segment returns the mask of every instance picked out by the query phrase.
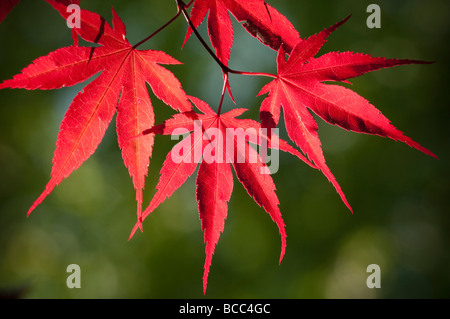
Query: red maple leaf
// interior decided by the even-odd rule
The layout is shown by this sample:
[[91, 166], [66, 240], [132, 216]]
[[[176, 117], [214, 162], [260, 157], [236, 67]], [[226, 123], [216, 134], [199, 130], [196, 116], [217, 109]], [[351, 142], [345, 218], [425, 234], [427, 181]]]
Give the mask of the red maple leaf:
[[[0, 21], [1, 23], [4, 19], [14, 7], [18, 4], [20, 0], [1, 0], [0, 3]], [[71, 4], [79, 4], [81, 0], [44, 0], [53, 6], [55, 7], [56, 4], [61, 4], [65, 6], [67, 6]]]
[[[203, 114], [196, 113], [192, 111], [178, 114], [158, 125], [144, 132], [144, 134], [153, 133], [167, 135], [175, 134], [176, 129], [183, 129], [185, 133], [194, 131], [173, 147], [167, 156], [160, 173], [160, 178], [156, 192], [148, 207], [143, 213], [142, 220], [155, 210], [166, 198], [171, 196], [194, 172], [200, 162], [197, 178], [197, 196], [199, 213], [204, 234], [206, 257], [204, 269], [203, 286], [205, 292], [211, 262], [215, 247], [223, 230], [228, 208], [227, 203], [230, 199], [233, 187], [232, 165], [239, 180], [256, 203], [264, 208], [278, 226], [282, 242], [280, 258], [280, 263], [285, 252], [286, 240], [285, 226], [278, 206], [279, 202], [275, 192], [275, 186], [264, 162], [255, 149], [249, 145], [249, 142], [260, 145], [266, 145], [270, 148], [286, 151], [298, 157], [309, 165], [315, 167], [300, 153], [274, 134], [269, 138], [258, 122], [247, 119], [235, 119], [247, 109], [234, 109], [224, 114], [217, 115], [205, 102], [191, 96], [192, 101]], [[132, 231], [130, 237], [131, 239], [141, 222], [138, 221]]]
[[[135, 189], [139, 216], [142, 208], [142, 191], [147, 173], [154, 140], [153, 135], [148, 135], [141, 139], [131, 139], [155, 123], [152, 106], [146, 86], [147, 82], [157, 97], [177, 111], [188, 111], [193, 108], [179, 82], [172, 73], [158, 64], [176, 64], [180, 63], [162, 51], [138, 50], [130, 45], [126, 37], [126, 27], [113, 9], [113, 29], [100, 15], [86, 10], [81, 10], [81, 28], [74, 30], [86, 41], [100, 44], [100, 47], [88, 47], [72, 46], [59, 49], [35, 60], [19, 74], [0, 84], [0, 88], [55, 89], [80, 83], [100, 72], [99, 76], [86, 86], [73, 100], [62, 122], [56, 143], [51, 178], [44, 191], [34, 203], [28, 213], [29, 215], [59, 183], [68, 176], [93, 154], [101, 141], [109, 124], [117, 110], [117, 134], [124, 162], [132, 178]], [[70, 15], [64, 10], [59, 10], [63, 17]]]
[[[267, 4], [264, 0], [195, 0], [191, 13], [191, 20], [196, 29], [199, 26], [209, 11], [207, 26], [212, 45], [216, 50], [218, 58], [227, 66], [233, 42], [233, 30], [232, 23], [229, 17], [228, 10], [240, 22], [247, 31], [263, 43], [273, 49], [278, 50], [282, 44], [286, 51], [290, 52], [300, 39], [299, 34], [285, 16], [281, 14], [275, 9]], [[194, 31], [189, 27], [185, 39], [185, 43]]]
[[259, 95], [270, 92], [261, 105], [260, 116], [263, 126], [268, 128], [276, 126], [279, 120], [282, 105], [286, 129], [290, 138], [323, 173], [334, 186], [346, 205], [351, 209], [338, 183], [326, 164], [318, 134], [318, 126], [309, 109], [327, 122], [351, 131], [382, 136], [403, 142], [429, 155], [436, 157], [433, 153], [418, 144], [391, 125], [389, 120], [377, 109], [362, 97], [349, 89], [342, 86], [322, 83], [326, 81], [345, 81], [350, 78], [356, 77], [368, 72], [399, 65], [412, 64], [422, 64], [427, 62], [403, 59], [389, 59], [351, 52], [333, 52], [314, 58], [330, 34], [346, 21], [349, 17], [323, 31], [299, 42], [291, 52], [286, 62], [285, 51], [281, 46], [277, 58], [278, 76], [261, 90]]

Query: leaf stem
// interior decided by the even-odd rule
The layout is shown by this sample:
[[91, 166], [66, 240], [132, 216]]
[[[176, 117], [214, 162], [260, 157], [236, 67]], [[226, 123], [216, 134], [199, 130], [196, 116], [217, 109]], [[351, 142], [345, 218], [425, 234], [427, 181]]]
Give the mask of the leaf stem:
[[203, 46], [225, 73], [229, 72], [229, 68], [220, 61], [220, 60], [208, 45], [199, 33], [190, 18], [186, 11], [186, 6], [182, 0], [177, 0], [179, 10], [181, 10], [186, 20], [193, 31], [197, 38]]
[[[269, 73], [253, 72], [240, 71], [232, 69], [225, 65], [217, 56], [214, 52], [208, 45], [200, 34], [197, 30], [190, 18], [185, 9], [186, 9], [187, 5], [185, 5], [183, 0], [176, 0], [178, 4], [178, 8], [182, 13], [192, 30], [195, 35], [202, 45], [220, 67], [222, 71], [226, 76], [225, 85], [228, 80], [228, 73], [243, 75], [258, 76], [264, 76], [273, 78], [277, 78], [277, 76]], [[189, 5], [193, 2], [191, 1]], [[223, 96], [222, 99], [223, 101]]]
[[[135, 49], [142, 44], [146, 42], [163, 30], [167, 27], [180, 16], [181, 12], [180, 7], [177, 0], [176, 0], [177, 4], [177, 11], [175, 15], [167, 22], [161, 27], [144, 39], [138, 43], [133, 46], [133, 49]], [[191, 0], [187, 5], [184, 6], [189, 7], [190, 7], [194, 1], [195, 0]]]
[[228, 73], [224, 73], [224, 82], [219, 105], [217, 113], [217, 115], [219, 115], [221, 114], [221, 110], [223, 103], [224, 98], [228, 83], [228, 77], [229, 77]]
[[277, 78], [277, 76], [273, 74], [269, 73], [259, 72], [254, 72], [238, 71], [230, 69], [229, 68], [229, 72], [235, 74], [243, 75], [256, 76], [262, 76], [274, 78]]

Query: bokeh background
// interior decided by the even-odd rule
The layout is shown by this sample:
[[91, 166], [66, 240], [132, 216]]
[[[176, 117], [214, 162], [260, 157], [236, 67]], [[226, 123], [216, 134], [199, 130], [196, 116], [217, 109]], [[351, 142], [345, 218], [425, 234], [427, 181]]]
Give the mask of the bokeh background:
[[[274, 177], [288, 236], [286, 256], [279, 266], [280, 239], [276, 226], [262, 208], [256, 205], [236, 179], [225, 228], [213, 259], [206, 298], [450, 298], [449, 133], [448, 63], [449, 51], [449, 2], [445, 0], [420, 1], [416, 0], [378, 1], [382, 11], [382, 29], [368, 29], [366, 8], [372, 1], [327, 1], [275, 0], [266, 1], [287, 16], [304, 38], [352, 14], [352, 18], [329, 38], [321, 53], [332, 51], [353, 51], [394, 58], [406, 58], [436, 61], [431, 65], [406, 66], [375, 72], [353, 80], [352, 88], [373, 103], [401, 130], [439, 156], [438, 161], [404, 145], [384, 138], [351, 133], [318, 120], [325, 157], [354, 210], [352, 215], [323, 175], [290, 155], [282, 154], [280, 168]], [[26, 219], [26, 212], [48, 182], [59, 125], [71, 101], [84, 84], [52, 91], [2, 90], [0, 94], [0, 289], [2, 295], [17, 292], [20, 298], [203, 298], [202, 285], [204, 246], [195, 197], [195, 175], [144, 222], [144, 233], [137, 233], [131, 241], [126, 240], [135, 221], [136, 202], [132, 183], [122, 162], [113, 121], [95, 154], [67, 179]], [[71, 34], [63, 19], [45, 1], [23, 0], [0, 25], [0, 80], [9, 79], [36, 58], [71, 43]], [[163, 50], [185, 64], [168, 67], [180, 80], [187, 93], [198, 97], [217, 108], [222, 84], [221, 71], [194, 38], [180, 51], [187, 25], [181, 17], [141, 48]], [[133, 0], [83, 0], [82, 7], [102, 14], [110, 22], [112, 5], [127, 24], [129, 42], [136, 43], [165, 23], [175, 12], [175, 1]], [[250, 36], [236, 23], [234, 44], [230, 66], [236, 69], [276, 73], [275, 53]], [[268, 79], [255, 77], [231, 76], [231, 86], [239, 107], [249, 108], [248, 116], [258, 120], [258, 108], [263, 98], [255, 96]], [[153, 195], [163, 160], [173, 144], [169, 137], [157, 137], [143, 201], [147, 204]], [[81, 268], [81, 289], [68, 289], [66, 266], [77, 263]], [[381, 289], [368, 289], [366, 266], [377, 263], [381, 268]], [[151, 95], [158, 123], [172, 114], [169, 108]], [[234, 107], [227, 97], [225, 108]], [[281, 136], [286, 136], [281, 122]], [[205, 35], [205, 24], [199, 30]]]

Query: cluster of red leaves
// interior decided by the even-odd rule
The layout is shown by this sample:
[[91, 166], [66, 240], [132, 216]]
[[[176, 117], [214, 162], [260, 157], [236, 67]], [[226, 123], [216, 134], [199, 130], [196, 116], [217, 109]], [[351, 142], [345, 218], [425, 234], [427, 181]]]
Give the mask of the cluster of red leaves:
[[[233, 42], [233, 30], [229, 12], [237, 19], [248, 32], [270, 48], [278, 51], [277, 74], [258, 94], [268, 94], [260, 108], [260, 122], [237, 118], [246, 110], [235, 109], [227, 113], [214, 112], [206, 103], [197, 98], [187, 96], [176, 76], [159, 64], [175, 64], [180, 63], [162, 51], [139, 50], [127, 41], [125, 25], [113, 9], [112, 26], [96, 13], [85, 10], [81, 10], [81, 28], [73, 29], [76, 36], [99, 46], [83, 47], [75, 40], [74, 45], [59, 49], [35, 60], [19, 74], [0, 84], [0, 88], [55, 89], [80, 83], [99, 73], [98, 77], [85, 87], [73, 100], [62, 122], [56, 143], [51, 178], [44, 191], [29, 209], [29, 215], [58, 184], [93, 154], [101, 141], [110, 122], [117, 110], [117, 135], [123, 158], [136, 190], [137, 210], [137, 222], [130, 237], [142, 226], [142, 221], [193, 174], [199, 161], [192, 158], [178, 162], [173, 161], [173, 149], [168, 155], [162, 167], [156, 193], [147, 208], [142, 212], [142, 194], [153, 148], [155, 134], [171, 134], [177, 127], [193, 131], [198, 119], [203, 132], [212, 127], [224, 133], [227, 128], [253, 128], [255, 132], [261, 132], [260, 128], [272, 129], [278, 125], [282, 106], [288, 136], [299, 148], [301, 152], [274, 135], [257, 136], [258, 141], [264, 140], [272, 147], [291, 153], [312, 167], [320, 170], [333, 185], [345, 204], [352, 210], [339, 185], [326, 164], [318, 134], [318, 127], [310, 111], [327, 122], [355, 132], [379, 135], [403, 142], [431, 156], [436, 156], [399, 131], [369, 102], [354, 92], [342, 86], [327, 84], [323, 82], [343, 82], [368, 72], [399, 65], [426, 63], [421, 61], [391, 59], [350, 52], [332, 52], [316, 57], [329, 35], [349, 18], [303, 40], [286, 17], [261, 0], [194, 0], [190, 18], [192, 27], [198, 27], [208, 13], [208, 33], [219, 60], [227, 67]], [[245, 136], [245, 144], [234, 143], [233, 150], [207, 137], [191, 134], [178, 143], [193, 148], [200, 144], [202, 151], [214, 144], [218, 156], [225, 160], [212, 162], [201, 160], [196, 182], [198, 207], [206, 246], [206, 256], [203, 284], [205, 292], [212, 257], [224, 225], [233, 186], [231, 166], [248, 193], [271, 217], [278, 226], [282, 242], [280, 263], [285, 252], [286, 234], [273, 181], [270, 175], [261, 173], [266, 164], [250, 145], [250, 136]], [[146, 83], [150, 85], [154, 95], [179, 113], [159, 125], [154, 126], [154, 114]], [[47, 0], [66, 20], [69, 16], [65, 9], [68, 4], [78, 4], [79, 0]], [[0, 2], [0, 21], [2, 21], [19, 0], [9, 0]], [[188, 28], [185, 43], [194, 29]], [[244, 162], [236, 161], [236, 155], [245, 158]], [[258, 158], [254, 163], [247, 160], [251, 156]], [[200, 112], [193, 111], [191, 101]], [[194, 152], [188, 152], [185, 156], [193, 156]], [[270, 143], [276, 137], [279, 143]]]

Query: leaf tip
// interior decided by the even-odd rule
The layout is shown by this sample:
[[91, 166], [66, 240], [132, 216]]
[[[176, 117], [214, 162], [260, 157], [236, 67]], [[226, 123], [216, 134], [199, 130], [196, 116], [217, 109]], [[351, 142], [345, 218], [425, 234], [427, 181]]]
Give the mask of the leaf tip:
[[423, 147], [422, 146], [419, 150], [421, 151], [427, 155], [428, 155], [438, 160], [439, 160], [438, 156], [432, 152], [427, 149]]
[[350, 211], [353, 216], [354, 214], [354, 212], [351, 206], [347, 203], [346, 204], [346, 205]]
[[41, 194], [35, 201], [28, 211], [27, 213], [27, 217], [34, 211], [37, 206], [41, 204], [46, 197], [50, 194], [56, 185], [57, 183], [52, 179], [47, 185], [45, 189]]
[[207, 267], [205, 267], [203, 279], [203, 291], [204, 295], [206, 295], [207, 285], [209, 270], [209, 266]]
[[339, 195], [340, 195], [342, 200], [346, 206], [352, 214], [352, 216], [354, 212], [352, 208], [346, 198], [343, 192], [342, 193], [342, 189], [340, 193], [339, 191]]
[[27, 219], [35, 209], [40, 203], [40, 201], [37, 201], [40, 199], [36, 200], [33, 204], [29, 209], [26, 216], [27, 216]]
[[128, 241], [130, 241], [134, 235], [137, 229], [139, 228], [142, 230], [140, 231], [144, 231], [142, 229], [142, 224], [138, 222], [137, 222], [133, 228], [128, 239]]
[[281, 239], [281, 249], [279, 261], [279, 265], [280, 265], [284, 257], [286, 248], [286, 238], [287, 236], [283, 226], [283, 230], [280, 229]]
[[281, 263], [284, 257], [285, 253], [285, 247], [283, 247], [281, 252], [280, 255], [279, 261], [279, 265], [281, 265]]
[[0, 83], [0, 90], [9, 87], [5, 85], [5, 82], [1, 82], [3, 83]]
[[406, 138], [404, 141], [407, 145], [420, 151], [427, 155], [428, 155], [436, 159], [439, 159], [437, 155], [436, 155], [432, 152], [418, 143], [409, 138]]
[[330, 28], [328, 29], [330, 33], [334, 31], [348, 21], [352, 16], [352, 14], [349, 14], [348, 16], [334, 25]]

